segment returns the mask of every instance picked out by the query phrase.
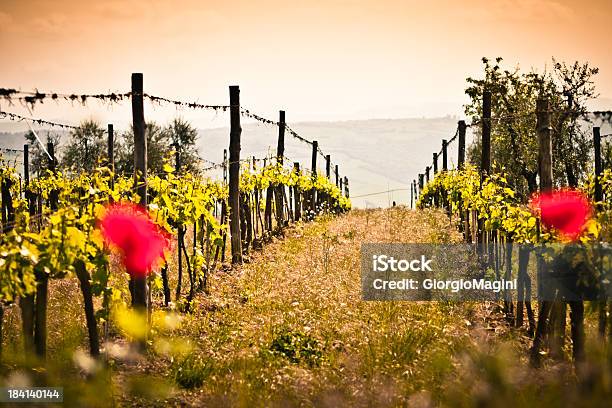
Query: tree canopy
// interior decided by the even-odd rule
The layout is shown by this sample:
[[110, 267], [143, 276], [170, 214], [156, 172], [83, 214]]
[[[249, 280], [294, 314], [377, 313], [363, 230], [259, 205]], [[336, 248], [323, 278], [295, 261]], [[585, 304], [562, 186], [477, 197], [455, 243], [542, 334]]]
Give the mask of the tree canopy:
[[174, 150], [178, 153], [181, 170], [186, 170], [192, 172], [197, 172], [198, 166], [198, 159], [196, 143], [198, 135], [197, 130], [188, 122], [181, 118], [175, 118], [166, 128], [168, 135], [172, 142]]
[[[145, 126], [145, 134], [147, 141], [147, 171], [152, 174], [161, 174], [163, 170], [164, 159], [169, 156], [171, 149], [171, 142], [167, 131], [154, 122], [147, 122]], [[115, 158], [115, 168], [117, 172], [127, 174], [133, 174], [134, 170], [134, 138], [133, 129], [131, 128], [122, 134], [120, 140], [117, 144]]]
[[69, 142], [64, 149], [62, 163], [63, 167], [76, 171], [84, 171], [89, 172], [98, 166], [100, 159], [106, 156], [106, 143], [105, 132], [98, 122], [88, 120], [83, 122], [69, 133]]
[[[592, 146], [590, 128], [580, 125], [589, 119], [587, 115], [586, 102], [596, 96], [593, 78], [599, 71], [587, 63], [582, 64], [578, 62], [569, 65], [553, 59], [552, 70], [546, 70], [541, 74], [534, 71], [523, 72], [517, 67], [513, 69], [501, 69], [502, 58], [497, 57], [493, 62], [483, 57], [484, 79], [466, 78], [469, 85], [465, 92], [470, 98], [470, 102], [465, 107], [465, 113], [476, 122], [482, 118], [482, 96], [485, 89], [491, 92], [492, 130], [491, 137], [492, 159], [497, 166], [503, 167], [512, 186], [523, 198], [537, 190], [538, 162], [538, 141], [536, 133], [536, 104], [538, 97], [548, 98], [550, 104], [554, 163], [554, 181], [557, 186], [577, 186], [578, 182], [584, 178], [592, 164], [590, 157]], [[469, 148], [468, 157], [474, 164], [479, 165], [480, 145], [478, 136], [476, 142]], [[476, 134], [480, 136], [480, 127], [475, 127]]]
[[[197, 131], [191, 124], [181, 118], [177, 118], [166, 127], [162, 127], [154, 122], [147, 122], [145, 128], [145, 133], [147, 140], [147, 171], [153, 174], [160, 174], [164, 172], [163, 167], [165, 160], [174, 163], [177, 150], [180, 157], [181, 169], [197, 173], [198, 158], [196, 149]], [[122, 134], [116, 146], [115, 167], [117, 172], [128, 174], [132, 174], [134, 167], [133, 159], [134, 143], [133, 129], [131, 128]]]

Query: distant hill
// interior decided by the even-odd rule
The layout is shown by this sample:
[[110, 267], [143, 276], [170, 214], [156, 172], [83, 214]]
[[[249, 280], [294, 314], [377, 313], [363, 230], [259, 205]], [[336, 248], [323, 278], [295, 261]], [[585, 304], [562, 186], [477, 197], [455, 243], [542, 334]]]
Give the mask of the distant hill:
[[4, 148], [15, 149], [22, 149], [24, 144], [27, 141], [24, 137], [25, 132], [0, 132], [0, 147]]

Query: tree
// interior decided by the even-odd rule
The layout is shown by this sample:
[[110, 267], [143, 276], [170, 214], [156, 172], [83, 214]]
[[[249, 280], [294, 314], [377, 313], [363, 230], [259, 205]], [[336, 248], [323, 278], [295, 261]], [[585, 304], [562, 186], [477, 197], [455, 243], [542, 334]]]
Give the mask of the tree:
[[171, 124], [166, 127], [169, 136], [172, 141], [173, 147], [179, 154], [179, 160], [181, 165], [181, 169], [192, 172], [198, 172], [198, 158], [196, 144], [198, 135], [197, 130], [188, 122], [181, 118], [175, 118]]
[[[147, 122], [145, 128], [145, 134], [147, 141], [147, 171], [152, 174], [163, 174], [163, 169], [164, 159], [169, 157], [171, 150], [171, 140], [167, 130], [162, 128], [154, 122]], [[130, 129], [121, 135], [116, 147], [117, 152], [116, 157], [115, 166], [117, 173], [129, 174], [133, 174], [134, 170], [134, 138], [133, 129]]]
[[[493, 160], [503, 167], [509, 182], [522, 199], [537, 191], [539, 141], [535, 131], [536, 121], [536, 103], [539, 98], [548, 98], [553, 153], [553, 182], [555, 187], [567, 186], [577, 187], [592, 167], [591, 153], [592, 139], [585, 128], [580, 126], [581, 122], [589, 122], [585, 102], [596, 97], [593, 76], [598, 73], [598, 69], [576, 62], [570, 65], [553, 60], [553, 71], [540, 74], [533, 72], [523, 73], [517, 68], [512, 71], [500, 69], [501, 57], [493, 63], [483, 57], [485, 75], [484, 79], [467, 78], [470, 85], [465, 92], [471, 99], [471, 103], [465, 106], [465, 113], [478, 122], [482, 117], [482, 95], [485, 90], [491, 91], [491, 144]], [[551, 354], [560, 356], [563, 345], [566, 319], [566, 304], [556, 299], [552, 304], [548, 302], [541, 302], [539, 316], [531, 353], [533, 364], [538, 364], [540, 344], [550, 315]], [[571, 307], [572, 336], [575, 358], [580, 358], [583, 352], [582, 344], [584, 311], [583, 302], [568, 302]], [[470, 153], [473, 161], [478, 158], [474, 155], [481, 148], [476, 144]], [[523, 308], [520, 304], [517, 309], [517, 319], [522, 319]], [[530, 252], [526, 252], [527, 260]]]
[[69, 142], [64, 151], [62, 163], [63, 167], [79, 172], [81, 171], [90, 172], [98, 166], [100, 158], [106, 155], [106, 151], [105, 131], [96, 121], [89, 120], [81, 123], [77, 128], [72, 130], [69, 135]]
[[[537, 190], [538, 162], [538, 140], [535, 133], [536, 119], [535, 111], [537, 99], [541, 97], [548, 97], [551, 108], [551, 123], [553, 130], [553, 156], [557, 158], [554, 162], [554, 181], [557, 186], [567, 185], [576, 186], [585, 176], [590, 167], [590, 150], [593, 142], [579, 125], [580, 120], [587, 120], [585, 102], [590, 99], [596, 97], [592, 77], [599, 72], [597, 68], [590, 67], [588, 63], [567, 65], [553, 60], [553, 71], [540, 74], [535, 72], [521, 73], [518, 67], [513, 70], [504, 70], [499, 66], [503, 58], [496, 58], [494, 62], [483, 57], [484, 71], [484, 79], [467, 78], [469, 86], [465, 91], [472, 101], [465, 106], [465, 113], [476, 122], [482, 117], [482, 95], [485, 88], [492, 93], [492, 132], [491, 136], [492, 158], [497, 165], [503, 167], [508, 176], [508, 180], [519, 196], [525, 198]], [[468, 157], [475, 164], [479, 163], [480, 144], [477, 142], [469, 148]], [[477, 134], [481, 131], [476, 127]]]
[[[598, 73], [598, 68], [576, 62], [571, 65], [556, 61], [553, 57], [553, 80], [557, 85], [557, 94], [563, 97], [567, 104], [565, 110], [554, 113], [552, 119], [554, 148], [563, 160], [563, 164], [556, 169], [563, 168], [569, 187], [578, 187], [579, 182], [585, 179], [590, 170], [592, 142], [592, 131], [591, 126], [579, 126], [584, 122], [590, 123], [590, 118], [587, 114], [586, 102], [597, 97], [592, 77]], [[562, 179], [564, 173], [558, 173], [557, 178]]]
[[[28, 141], [29, 149], [29, 169], [31, 174], [41, 175], [44, 174], [44, 170], [48, 168], [49, 158], [41, 146], [41, 144], [37, 139], [33, 132], [29, 131], [25, 135], [26, 140]], [[60, 140], [60, 135], [47, 131], [45, 139], [43, 139], [40, 131], [37, 135], [41, 138], [41, 142], [44, 143], [44, 149], [47, 149], [47, 143], [51, 142], [53, 144], [56, 157], [57, 157]]]
[[612, 143], [608, 140], [604, 139], [602, 142], [602, 164], [604, 169], [611, 169], [612, 167]]

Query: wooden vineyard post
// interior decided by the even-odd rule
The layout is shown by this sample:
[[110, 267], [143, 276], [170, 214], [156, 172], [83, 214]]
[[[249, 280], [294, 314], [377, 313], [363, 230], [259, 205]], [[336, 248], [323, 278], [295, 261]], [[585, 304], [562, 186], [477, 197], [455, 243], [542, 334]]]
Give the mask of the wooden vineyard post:
[[239, 86], [230, 86], [230, 121], [229, 168], [229, 190], [230, 224], [232, 263], [237, 264], [242, 263], [241, 235], [240, 234], [240, 196], [239, 188], [240, 170], [240, 142], [241, 134], [240, 115]]
[[[540, 193], [552, 191], [553, 187], [552, 141], [550, 123], [550, 105], [547, 99], [541, 98], [537, 100], [537, 109], [536, 107], [537, 121], [536, 130], [539, 141], [539, 151], [538, 162], [540, 181]], [[540, 350], [547, 328], [547, 320], [553, 308], [560, 309], [551, 299], [556, 289], [541, 285], [542, 279], [547, 272], [547, 265], [543, 260], [539, 260], [538, 267], [539, 288], [538, 293], [543, 298], [540, 304], [540, 311], [537, 322], [536, 330], [531, 351], [531, 361], [533, 365], [538, 366], [540, 359]], [[556, 349], [560, 347], [559, 340], [555, 333], [551, 333], [551, 346]], [[574, 356], [576, 356], [576, 351], [581, 349], [581, 336], [577, 336], [577, 344], [574, 344]], [[565, 316], [563, 316], [563, 325], [565, 325]], [[561, 317], [557, 315], [557, 320]], [[542, 293], [545, 289], [546, 293]]]
[[337, 165], [335, 165], [335, 183], [336, 187], [339, 187], [339, 166]]
[[224, 183], [227, 183], [228, 181], [228, 162], [227, 164], [228, 158], [228, 153], [227, 149], [224, 149], [223, 168], [223, 179]]
[[345, 194], [346, 198], [350, 198], [349, 183], [348, 177], [346, 176], [344, 177], [345, 185]]
[[464, 120], [460, 120], [458, 123], [458, 156], [457, 167], [460, 171], [464, 168], [465, 160], [465, 146], [466, 128], [466, 124]]
[[413, 209], [414, 209], [414, 192], [413, 183], [410, 183], [410, 208]]
[[419, 195], [420, 195], [424, 187], [424, 174], [421, 174], [421, 172], [418, 176], [419, 181], [417, 182], [419, 183], [418, 186]]
[[114, 162], [115, 164], [114, 157], [114, 128], [113, 124], [108, 124], [107, 127], [107, 136], [108, 134], [107, 143], [107, 147], [108, 165], [109, 169], [114, 173]]
[[[107, 124], [107, 132], [108, 136], [107, 145], [108, 167], [112, 173], [110, 181], [110, 188], [114, 190], [115, 170], [114, 147], [114, 128], [113, 124]], [[112, 197], [111, 200], [112, 202]]]
[[[50, 156], [49, 163], [49, 171], [55, 175], [56, 165], [57, 161], [54, 152], [54, 146], [52, 142], [47, 142], [47, 150]], [[58, 208], [59, 190], [54, 189], [49, 192], [49, 204], [52, 211], [56, 211]]]
[[[297, 189], [295, 185], [293, 186], [289, 186], [288, 188], [289, 194], [288, 203], [289, 201], [290, 222], [294, 222], [296, 221], [295, 214], [295, 207], [294, 196], [296, 193]], [[293, 170], [294, 172], [295, 168], [295, 166]]]
[[[326, 177], [331, 183], [331, 157], [329, 154], [325, 156], [326, 168]], [[326, 194], [325, 201], [326, 201], [326, 205], [328, 210], [331, 210], [331, 197]]]
[[481, 182], [490, 174], [491, 168], [491, 92], [487, 91], [484, 91], [483, 96], [483, 107], [482, 130], [482, 137], [481, 146], [482, 150], [481, 159]]
[[24, 189], [26, 202], [28, 206], [28, 211], [30, 216], [34, 215], [36, 211], [36, 203], [33, 194], [29, 190], [30, 175], [29, 164], [29, 145], [25, 143], [24, 148], [24, 172], [25, 184]]
[[[131, 89], [132, 111], [134, 142], [134, 172], [135, 182], [140, 200], [139, 205], [145, 210], [147, 206], [147, 143], [145, 131], [144, 106], [143, 73], [133, 73], [131, 77]], [[132, 296], [132, 306], [143, 313], [148, 309], [147, 281], [145, 276], [138, 277], [131, 274]], [[139, 345], [142, 350], [145, 347], [146, 339], [142, 339]]]
[[[491, 92], [485, 90], [483, 93], [483, 114], [481, 126], [482, 139], [481, 142], [481, 164], [480, 168], [481, 174], [481, 186], [490, 172], [490, 166], [491, 146], [490, 142], [491, 134]], [[478, 219], [477, 245], [479, 245], [479, 258], [483, 264], [484, 243], [485, 235], [483, 219]]]
[[[594, 167], [595, 179], [594, 192], [595, 210], [598, 210], [603, 200], [603, 192], [600, 179], [603, 170], [602, 166], [601, 147], [601, 140], [600, 127], [593, 127], [594, 160]], [[599, 335], [604, 338], [607, 324], [607, 302], [604, 300], [599, 302], [598, 306], [599, 310], [598, 327]], [[612, 329], [610, 333], [612, 336]]]
[[181, 169], [180, 150], [180, 145], [178, 141], [175, 142], [171, 144], [175, 149], [174, 154], [175, 152], [175, 172], [176, 174], [180, 173]]
[[316, 211], [316, 190], [314, 184], [317, 178], [317, 163], [318, 145], [318, 141], [313, 141], [312, 146], [312, 163], [311, 167], [312, 177], [313, 186], [310, 193], [310, 214], [309, 219], [313, 219], [315, 215]]
[[443, 139], [442, 142], [442, 170], [447, 172], [448, 168], [448, 156], [447, 151], [448, 143], [447, 139]]
[[28, 144], [24, 144], [23, 148], [24, 158], [24, 180], [25, 184], [24, 187], [24, 191], [27, 191], [27, 187], [29, 184], [30, 179], [29, 170], [29, 146]]
[[433, 153], [433, 158], [432, 162], [433, 168], [433, 172], [434, 176], [437, 174], [438, 170], [438, 153]]
[[417, 184], [416, 179], [413, 179], [412, 184], [414, 193], [415, 203], [415, 208], [416, 210], [417, 200], [418, 202], [418, 197]]
[[429, 183], [430, 179], [430, 173], [431, 167], [429, 166], [427, 166], [425, 170], [426, 182], [427, 183]]
[[601, 152], [601, 140], [600, 127], [593, 127], [594, 158], [595, 183], [594, 194], [594, 201], [598, 207], [603, 200], [603, 193], [600, 179], [603, 171]]
[[[295, 221], [299, 221], [301, 218], [301, 193], [298, 186], [297, 183], [294, 189], [294, 201], [295, 199], [294, 205]], [[299, 162], [295, 162], [294, 165], [294, 171], [299, 177], [300, 173], [300, 166]]]
[[[540, 179], [540, 193], [552, 191], [553, 187], [552, 141], [551, 136], [549, 107], [549, 103], [547, 99], [539, 98], [537, 102], [536, 110], [537, 120], [536, 130], [539, 142], [538, 170]], [[545, 299], [540, 304], [540, 312], [537, 323], [533, 347], [539, 351], [539, 347], [545, 333], [548, 316], [551, 311], [553, 305], [548, 296], [544, 295]], [[538, 272], [538, 277], [540, 282], [547, 268], [545, 263], [541, 262]]]
[[[28, 355], [34, 352], [34, 294], [29, 294], [20, 298], [20, 305], [22, 321], [22, 328], [24, 339], [24, 348], [26, 355]], [[29, 174], [29, 144], [24, 144], [24, 178], [25, 184], [24, 188], [25, 192], [25, 198], [27, 203], [30, 216], [34, 215], [36, 210], [36, 205], [34, 201], [33, 196], [29, 190], [30, 175]]]
[[[435, 152], [433, 154], [433, 161], [432, 159], [433, 165], [433, 170], [434, 178], [438, 171], [438, 154], [439, 153]], [[436, 208], [439, 207], [439, 198], [437, 192], [434, 196], [434, 205]]]
[[[228, 185], [228, 160], [227, 149], [224, 149], [223, 168], [223, 181], [224, 185]], [[222, 200], [221, 207], [221, 224], [225, 224], [227, 217], [227, 200]], [[223, 242], [221, 250], [221, 262], [224, 263], [225, 261], [226, 244], [227, 238], [227, 233], [224, 229], [223, 234]]]
[[[278, 133], [277, 154], [277, 162], [280, 167], [283, 167], [284, 151], [285, 119], [285, 111], [281, 110], [279, 113]], [[275, 188], [276, 206], [276, 216], [279, 230], [282, 230], [285, 222], [283, 196], [284, 198], [284, 185], [280, 184]]]
[[[272, 220], [272, 206], [273, 194], [274, 186], [270, 185], [266, 191], [266, 196], [264, 214], [265, 229], [271, 233], [273, 229]], [[264, 166], [265, 168], [265, 163]]]
[[[466, 128], [466, 124], [464, 120], [460, 120], [458, 123], [458, 147], [457, 170], [463, 170], [464, 166], [465, 158], [465, 144]], [[469, 229], [469, 214], [467, 215], [461, 210], [462, 204], [459, 205], [460, 211], [459, 215], [460, 217], [460, 223], [459, 221], [460, 230], [463, 234], [464, 240], [468, 241]]]

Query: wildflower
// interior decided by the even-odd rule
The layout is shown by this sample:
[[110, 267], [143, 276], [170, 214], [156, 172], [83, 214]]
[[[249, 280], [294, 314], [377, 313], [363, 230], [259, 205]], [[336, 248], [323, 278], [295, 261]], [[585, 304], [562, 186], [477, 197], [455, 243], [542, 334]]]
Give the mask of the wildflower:
[[559, 231], [561, 235], [573, 241], [579, 237], [591, 215], [592, 211], [590, 202], [581, 192], [569, 189], [543, 193], [533, 199], [532, 204], [539, 211], [543, 225], [549, 228], [553, 228]]
[[154, 223], [146, 211], [132, 204], [121, 203], [109, 207], [100, 221], [99, 225], [106, 242], [118, 248], [122, 254], [122, 261], [128, 273], [134, 277], [143, 277], [150, 273], [153, 266], [163, 258], [165, 250], [168, 246], [168, 239]]

